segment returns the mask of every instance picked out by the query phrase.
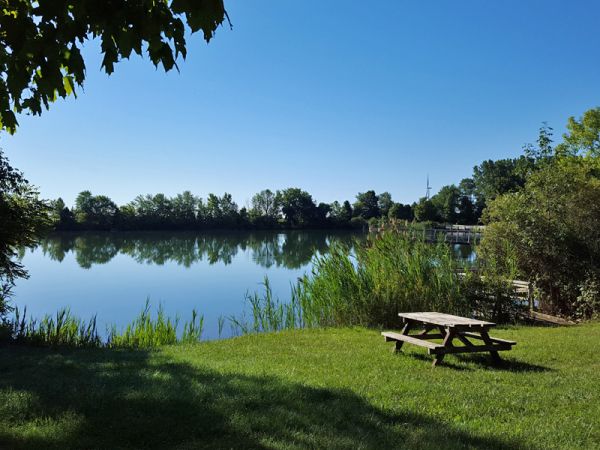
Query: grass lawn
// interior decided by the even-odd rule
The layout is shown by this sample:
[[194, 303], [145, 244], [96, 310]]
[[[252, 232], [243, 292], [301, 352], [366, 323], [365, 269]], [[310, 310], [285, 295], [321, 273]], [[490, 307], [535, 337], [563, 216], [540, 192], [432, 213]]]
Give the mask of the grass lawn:
[[154, 351], [112, 350], [59, 350], [19, 347], [0, 348], [0, 448], [337, 448], [357, 449], [435, 448], [600, 448], [600, 322], [569, 328], [521, 327], [495, 330], [494, 336], [519, 341], [512, 351], [502, 353], [507, 363], [500, 367], [491, 367], [485, 356], [447, 356], [443, 364], [433, 370], [424, 349], [405, 344], [402, 354], [394, 355], [377, 331], [361, 329], [306, 330], [251, 336], [192, 345], [167, 346]]

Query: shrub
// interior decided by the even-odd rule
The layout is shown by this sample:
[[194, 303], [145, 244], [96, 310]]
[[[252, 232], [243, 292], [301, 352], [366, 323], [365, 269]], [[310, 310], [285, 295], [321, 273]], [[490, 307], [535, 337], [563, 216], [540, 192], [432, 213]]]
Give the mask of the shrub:
[[598, 158], [571, 156], [556, 159], [531, 175], [521, 191], [500, 196], [490, 203], [483, 219], [488, 223], [481, 246], [481, 257], [483, 264], [493, 264], [500, 273], [515, 272], [515, 276], [533, 281], [540, 294], [540, 307], [546, 312], [571, 316], [578, 315], [581, 307], [579, 297], [588, 297], [591, 280], [597, 280], [600, 276], [600, 167]]

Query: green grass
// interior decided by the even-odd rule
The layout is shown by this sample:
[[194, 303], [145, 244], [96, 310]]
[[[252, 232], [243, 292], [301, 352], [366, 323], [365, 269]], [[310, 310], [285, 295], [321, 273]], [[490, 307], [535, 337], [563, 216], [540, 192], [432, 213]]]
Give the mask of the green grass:
[[381, 449], [404, 448], [475, 448], [496, 449], [529, 448], [600, 448], [600, 323], [595, 323], [569, 328], [518, 327], [497, 330], [492, 334], [519, 342], [511, 352], [504, 352], [505, 365], [493, 368], [482, 356], [446, 356], [445, 364], [433, 369], [423, 349], [406, 344], [402, 354], [394, 355], [377, 331], [362, 329], [311, 329], [252, 335], [220, 341], [165, 346], [154, 349], [54, 349], [17, 346], [0, 348], [0, 448], [349, 448]]

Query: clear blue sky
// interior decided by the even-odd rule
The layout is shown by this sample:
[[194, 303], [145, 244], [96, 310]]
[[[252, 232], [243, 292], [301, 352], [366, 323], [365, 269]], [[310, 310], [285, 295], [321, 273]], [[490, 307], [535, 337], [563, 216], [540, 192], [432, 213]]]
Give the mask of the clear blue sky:
[[255, 191], [298, 186], [308, 191], [319, 201], [353, 199], [357, 192], [372, 189], [391, 192], [395, 201], [412, 202], [424, 194], [427, 172], [434, 190], [470, 175], [473, 166], [485, 159], [517, 156], [523, 144], [535, 140], [541, 121], [547, 121], [560, 134], [568, 117], [600, 105], [600, 1], [509, 0], [367, 1], [315, 0], [225, 0], [234, 28], [221, 28], [209, 46], [198, 36], [191, 37], [188, 59], [180, 64], [181, 73], [156, 70], [146, 58], [120, 62], [112, 76], [101, 73], [98, 45], [87, 45], [87, 82], [77, 99], [56, 102], [42, 117], [21, 117], [17, 136], [3, 137], [0, 143], [15, 166], [21, 168], [47, 199], [62, 196], [69, 205], [81, 189], [106, 194], [121, 205], [139, 194], [163, 192], [172, 195], [187, 189], [201, 196], [229, 191], [242, 207]]

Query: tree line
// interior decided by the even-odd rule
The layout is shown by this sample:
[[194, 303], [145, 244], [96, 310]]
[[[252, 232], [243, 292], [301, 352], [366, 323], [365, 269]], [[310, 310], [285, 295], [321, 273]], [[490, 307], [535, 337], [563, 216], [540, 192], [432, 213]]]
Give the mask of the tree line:
[[255, 194], [248, 206], [240, 208], [228, 192], [221, 196], [211, 193], [204, 199], [187, 191], [170, 198], [162, 193], [141, 195], [125, 205], [119, 206], [106, 195], [94, 195], [88, 190], [81, 192], [70, 209], [61, 198], [51, 202], [52, 220], [57, 230], [88, 230], [213, 229], [217, 228], [244, 229], [363, 228], [374, 221], [394, 220], [473, 225], [481, 223], [482, 214], [489, 202], [501, 195], [517, 191], [523, 187], [529, 174], [552, 157], [552, 129], [544, 124], [540, 129], [537, 144], [526, 144], [524, 154], [514, 159], [487, 160], [474, 167], [472, 176], [461, 180], [459, 184], [445, 185], [432, 198], [424, 197], [411, 204], [396, 203], [389, 192], [377, 193], [373, 190], [358, 193], [353, 204], [349, 201], [326, 203], [317, 203], [309, 192], [295, 187], [274, 191], [267, 189]]
[[225, 192], [222, 196], [210, 193], [205, 199], [186, 191], [173, 197], [169, 197], [161, 193], [154, 195], [141, 195], [125, 205], [119, 206], [106, 195], [95, 195], [86, 190], [78, 194], [73, 207], [67, 207], [61, 198], [51, 202], [51, 216], [57, 230], [127, 230], [180, 229], [185, 230], [222, 228], [235, 229], [271, 229], [282, 228], [295, 229], [318, 228], [362, 228], [372, 219], [378, 219], [392, 215], [397, 218], [408, 220], [413, 218], [411, 205], [404, 205], [393, 201], [388, 191], [377, 195], [373, 190], [357, 194], [355, 203], [348, 202], [317, 203], [309, 193], [299, 188], [289, 188], [275, 191], [266, 189], [254, 195], [248, 207], [239, 207], [230, 194]]

